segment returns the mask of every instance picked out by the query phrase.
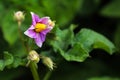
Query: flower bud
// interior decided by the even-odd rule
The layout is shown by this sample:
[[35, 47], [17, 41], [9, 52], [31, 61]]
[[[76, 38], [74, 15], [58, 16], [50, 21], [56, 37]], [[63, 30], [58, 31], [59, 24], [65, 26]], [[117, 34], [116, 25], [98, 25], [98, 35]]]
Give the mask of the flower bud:
[[23, 21], [24, 20], [24, 16], [25, 16], [23, 12], [22, 11], [18, 11], [14, 13], [14, 16], [15, 20], [19, 21]]
[[53, 70], [54, 64], [52, 60], [50, 59], [52, 58], [47, 57], [43, 57], [42, 60], [43, 64], [47, 66], [49, 69]]
[[34, 50], [32, 50], [31, 52], [30, 50], [28, 57], [27, 56], [28, 60], [33, 61], [37, 63], [40, 61], [40, 57], [38, 53]]
[[55, 21], [53, 21], [49, 20], [48, 22], [49, 26], [50, 26], [54, 27], [55, 25]]

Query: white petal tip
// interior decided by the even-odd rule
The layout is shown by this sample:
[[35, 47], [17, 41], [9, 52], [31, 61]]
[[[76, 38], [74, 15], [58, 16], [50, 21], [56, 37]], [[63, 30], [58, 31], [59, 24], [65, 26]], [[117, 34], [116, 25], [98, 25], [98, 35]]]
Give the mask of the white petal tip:
[[29, 12], [32, 14], [34, 14], [34, 12]]

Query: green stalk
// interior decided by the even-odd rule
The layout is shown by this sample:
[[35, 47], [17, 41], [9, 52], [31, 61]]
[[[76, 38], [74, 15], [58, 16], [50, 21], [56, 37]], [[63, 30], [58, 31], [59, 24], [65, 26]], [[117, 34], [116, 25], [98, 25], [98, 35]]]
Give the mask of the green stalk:
[[37, 68], [35, 64], [37, 63], [31, 62], [30, 65], [29, 65], [33, 76], [34, 80], [40, 80], [37, 70]]
[[52, 73], [52, 71], [48, 71], [45, 76], [43, 80], [49, 80], [50, 77]]
[[21, 25], [19, 21], [18, 24], [18, 29], [19, 35], [22, 45], [27, 53], [28, 51], [28, 50], [24, 42], [24, 37], [23, 39], [21, 28], [20, 30]]
[[[31, 70], [34, 80], [40, 80], [37, 70], [36, 63], [34, 62], [30, 62], [29, 66]], [[21, 30], [20, 28], [21, 24], [22, 23], [18, 22], [18, 26], [19, 36], [21, 40], [21, 42], [23, 46], [26, 50], [27, 53], [29, 53], [30, 49], [29, 51], [29, 46], [26, 46], [24, 42], [24, 41]]]

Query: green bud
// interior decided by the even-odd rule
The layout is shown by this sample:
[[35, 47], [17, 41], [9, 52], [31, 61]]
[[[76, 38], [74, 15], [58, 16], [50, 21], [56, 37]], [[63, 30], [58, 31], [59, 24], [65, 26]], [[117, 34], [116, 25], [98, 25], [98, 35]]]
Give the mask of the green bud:
[[52, 58], [46, 57], [42, 57], [42, 61], [44, 65], [46, 65], [49, 69], [53, 70], [54, 64], [52, 60], [50, 59]]
[[33, 61], [37, 63], [40, 61], [40, 57], [38, 53], [34, 50], [33, 50], [31, 51], [30, 51], [28, 56], [27, 59], [31, 61]]

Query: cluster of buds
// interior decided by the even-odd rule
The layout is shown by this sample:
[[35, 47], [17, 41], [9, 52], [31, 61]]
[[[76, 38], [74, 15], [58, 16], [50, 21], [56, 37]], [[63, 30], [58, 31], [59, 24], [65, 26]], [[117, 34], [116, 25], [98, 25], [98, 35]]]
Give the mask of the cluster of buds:
[[44, 56], [40, 56], [35, 50], [31, 50], [29, 53], [28, 58], [27, 56], [28, 62], [26, 66], [27, 66], [31, 63], [29, 62], [33, 62], [37, 63], [41, 60], [39, 59], [42, 59], [43, 64], [49, 68], [51, 70], [53, 70], [54, 66], [55, 68], [54, 63], [51, 58]]
[[18, 23], [18, 25], [21, 25], [21, 23], [24, 19], [25, 18], [25, 14], [21, 11], [18, 11], [14, 13], [14, 18]]

